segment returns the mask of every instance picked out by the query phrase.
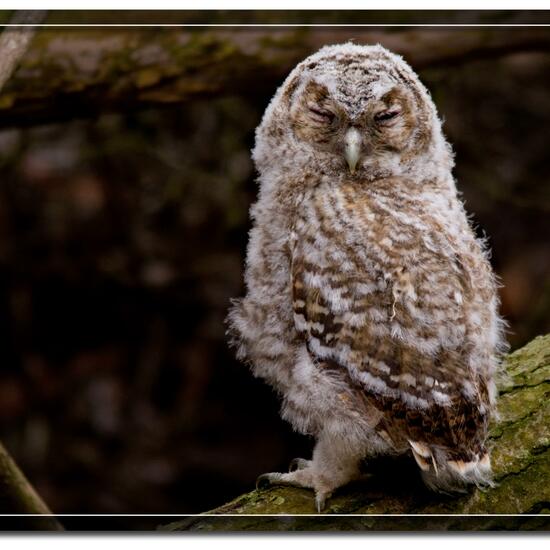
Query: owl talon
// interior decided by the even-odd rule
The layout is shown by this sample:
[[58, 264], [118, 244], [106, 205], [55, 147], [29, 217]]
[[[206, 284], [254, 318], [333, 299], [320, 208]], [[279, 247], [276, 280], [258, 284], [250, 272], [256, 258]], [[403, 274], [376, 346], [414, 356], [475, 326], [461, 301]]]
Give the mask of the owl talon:
[[298, 470], [302, 470], [310, 466], [312, 461], [300, 458], [295, 458], [290, 462], [289, 467], [289, 472], [293, 472]]
[[320, 514], [325, 508], [326, 500], [332, 495], [329, 493], [316, 493], [315, 497], [315, 501], [317, 510], [318, 511], [316, 512]]
[[256, 481], [256, 490], [264, 490], [276, 484], [281, 478], [281, 473], [267, 473], [259, 476]]

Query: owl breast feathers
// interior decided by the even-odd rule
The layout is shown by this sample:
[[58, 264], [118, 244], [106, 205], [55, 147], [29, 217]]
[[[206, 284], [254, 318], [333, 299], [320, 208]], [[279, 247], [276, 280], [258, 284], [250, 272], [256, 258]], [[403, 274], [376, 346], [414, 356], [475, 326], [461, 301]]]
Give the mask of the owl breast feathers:
[[255, 375], [268, 381], [282, 397], [282, 416], [298, 430], [317, 439], [312, 461], [303, 461], [296, 473], [263, 475], [263, 481], [312, 487], [320, 504], [338, 486], [357, 477], [360, 459], [377, 454], [412, 453], [429, 487], [451, 491], [467, 483], [490, 483], [490, 460], [485, 444], [488, 423], [495, 404], [494, 377], [503, 343], [495, 279], [482, 244], [473, 234], [452, 177], [453, 158], [430, 95], [404, 60], [379, 46], [342, 45], [326, 47], [299, 64], [275, 94], [257, 131], [253, 157], [260, 176], [259, 199], [250, 212], [253, 221], [246, 266], [246, 296], [235, 304], [229, 315], [230, 334], [240, 357], [248, 361]]

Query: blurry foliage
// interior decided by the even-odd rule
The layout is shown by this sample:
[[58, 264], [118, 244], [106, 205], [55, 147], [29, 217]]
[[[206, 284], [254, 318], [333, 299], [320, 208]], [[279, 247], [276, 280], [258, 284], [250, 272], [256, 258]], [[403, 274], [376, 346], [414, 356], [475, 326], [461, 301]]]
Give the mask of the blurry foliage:
[[[269, 97], [230, 97], [126, 115], [107, 115], [94, 120], [0, 132], [0, 437], [55, 512], [199, 513], [251, 488], [257, 473], [284, 468], [292, 457], [307, 455], [310, 442], [295, 435], [278, 418], [276, 396], [235, 361], [225, 341], [223, 320], [231, 297], [242, 294], [242, 265], [249, 227], [248, 210], [256, 192], [250, 154], [254, 132]], [[548, 228], [550, 165], [547, 152], [550, 123], [550, 54], [524, 54], [491, 61], [472, 62], [452, 70], [432, 69], [422, 74], [445, 120], [445, 130], [457, 153], [457, 181], [476, 224], [488, 234], [495, 267], [502, 279], [503, 310], [510, 323], [513, 348], [550, 329], [550, 262]]]

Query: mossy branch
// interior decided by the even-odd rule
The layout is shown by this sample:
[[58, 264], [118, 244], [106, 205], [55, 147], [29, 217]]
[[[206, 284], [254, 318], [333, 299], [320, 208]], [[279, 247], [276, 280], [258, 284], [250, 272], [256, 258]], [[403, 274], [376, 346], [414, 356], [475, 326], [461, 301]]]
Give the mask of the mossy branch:
[[[255, 531], [286, 530], [498, 530], [506, 529], [550, 530], [550, 335], [536, 339], [507, 358], [505, 364], [509, 377], [500, 384], [499, 419], [491, 430], [492, 459], [497, 486], [485, 491], [474, 489], [463, 495], [443, 496], [429, 492], [422, 485], [412, 459], [407, 457], [397, 460], [382, 459], [369, 466], [372, 476], [368, 481], [344, 487], [330, 501], [326, 513], [321, 516], [307, 516], [314, 513], [314, 500], [310, 491], [291, 488], [276, 488], [248, 493], [202, 516], [191, 518], [162, 527], [167, 530], [251, 530]], [[408, 516], [394, 516], [390, 514], [412, 514]], [[351, 514], [345, 518], [334, 514]]]
[[516, 28], [508, 29], [486, 28], [453, 29], [443, 28], [393, 30], [336, 27], [306, 28], [172, 28], [159, 28], [89, 29], [39, 29], [19, 68], [0, 95], [0, 127], [34, 124], [76, 117], [90, 117], [106, 111], [117, 111], [172, 103], [224, 94], [269, 94], [297, 62], [324, 45], [353, 40], [358, 43], [381, 44], [402, 55], [418, 70], [520, 51], [548, 51], [550, 47], [550, 28]]

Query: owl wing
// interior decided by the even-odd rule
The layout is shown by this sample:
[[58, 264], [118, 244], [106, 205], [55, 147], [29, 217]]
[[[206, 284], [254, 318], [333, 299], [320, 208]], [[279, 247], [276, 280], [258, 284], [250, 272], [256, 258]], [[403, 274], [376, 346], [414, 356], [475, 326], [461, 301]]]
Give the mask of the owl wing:
[[[456, 464], [458, 469], [485, 456], [484, 443], [487, 428], [488, 398], [486, 385], [481, 376], [473, 376], [468, 366], [468, 345], [434, 351], [427, 346], [436, 333], [435, 327], [426, 326], [422, 338], [427, 342], [424, 350], [403, 334], [415, 320], [407, 317], [411, 312], [396, 303], [395, 294], [384, 279], [367, 283], [355, 274], [332, 267], [315, 265], [307, 261], [299, 244], [293, 251], [291, 274], [295, 326], [306, 345], [313, 362], [319, 366], [343, 369], [351, 384], [384, 414], [377, 429], [398, 448], [409, 445], [422, 470], [438, 469], [435, 461]], [[456, 323], [463, 323], [460, 307], [456, 304]], [[470, 396], [464, 388], [471, 388]]]

